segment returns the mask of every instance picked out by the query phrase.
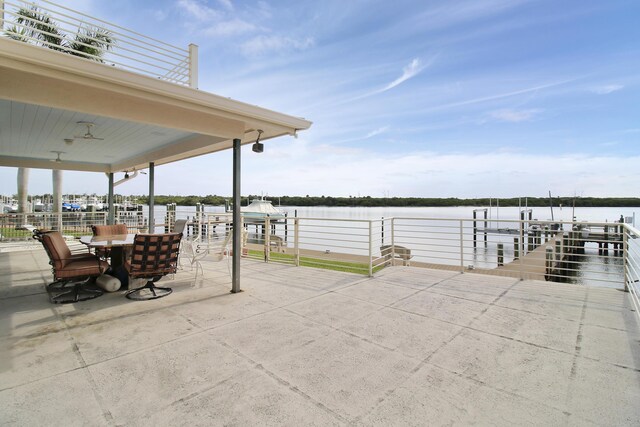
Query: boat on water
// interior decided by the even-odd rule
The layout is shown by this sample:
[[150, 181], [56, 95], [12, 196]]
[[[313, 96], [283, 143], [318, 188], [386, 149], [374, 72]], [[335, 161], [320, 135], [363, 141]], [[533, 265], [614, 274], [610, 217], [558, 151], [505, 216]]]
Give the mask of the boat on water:
[[285, 219], [285, 213], [279, 210], [273, 206], [271, 201], [261, 198], [259, 199], [253, 199], [249, 205], [241, 208], [242, 214], [246, 223], [263, 223], [266, 217], [269, 217], [270, 221], [277, 221]]

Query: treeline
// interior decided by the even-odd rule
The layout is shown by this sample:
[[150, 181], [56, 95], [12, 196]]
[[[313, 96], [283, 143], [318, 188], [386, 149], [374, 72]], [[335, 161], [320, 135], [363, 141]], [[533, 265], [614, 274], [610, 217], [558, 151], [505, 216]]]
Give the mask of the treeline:
[[[328, 206], [351, 207], [359, 206], [368, 207], [443, 207], [466, 206], [496, 206], [496, 202], [502, 207], [511, 207], [524, 206], [526, 198], [503, 198], [499, 199], [479, 198], [429, 198], [407, 197], [388, 197], [376, 198], [368, 196], [359, 197], [310, 196], [290, 196], [268, 197], [274, 205], [289, 206]], [[640, 207], [640, 198], [553, 197], [552, 202], [554, 207], [565, 206], [588, 207]], [[202, 203], [206, 205], [224, 205], [226, 201], [230, 201], [230, 197], [219, 196], [215, 195], [199, 196], [192, 195], [186, 196], [157, 196], [155, 198], [155, 204], [162, 204], [175, 203], [180, 206], [193, 206], [198, 203]], [[545, 207], [550, 205], [550, 198], [538, 197], [528, 197], [526, 203], [530, 207]], [[251, 199], [260, 197], [250, 195], [242, 198], [242, 205], [246, 205]], [[148, 196], [134, 196], [141, 203], [148, 203]]]

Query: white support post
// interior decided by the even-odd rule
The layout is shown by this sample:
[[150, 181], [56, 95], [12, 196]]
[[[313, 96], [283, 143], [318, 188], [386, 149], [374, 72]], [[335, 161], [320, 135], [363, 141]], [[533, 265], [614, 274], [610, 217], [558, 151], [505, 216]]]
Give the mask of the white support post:
[[390, 265], [394, 267], [395, 251], [395, 217], [391, 217], [391, 256]]
[[198, 46], [194, 44], [189, 44], [189, 85], [191, 88], [198, 89]]
[[149, 200], [148, 213], [149, 217], [148, 226], [148, 233], [153, 234], [155, 233], [155, 219], [154, 215], [155, 203], [154, 191], [155, 181], [155, 166], [154, 162], [150, 162], [149, 165], [148, 178], [149, 176]]
[[464, 273], [464, 258], [463, 237], [463, 220], [460, 220], [459, 232], [460, 248], [460, 263], [461, 273]]
[[625, 292], [629, 292], [629, 284], [630, 280], [628, 260], [628, 232], [626, 224], [622, 224], [621, 229], [623, 236], [622, 251], [623, 249], [623, 258], [624, 290]]
[[372, 222], [373, 221], [369, 220], [369, 261], [368, 272], [368, 276], [371, 277], [373, 276], [373, 268], [372, 261], [373, 263], [373, 258], [372, 253], [373, 255], [372, 246], [373, 245], [372, 238]]
[[270, 237], [271, 233], [270, 226], [271, 228], [270, 219], [268, 215], [265, 217], [264, 228], [264, 258], [265, 262], [269, 262], [270, 258]]
[[300, 258], [299, 237], [299, 218], [296, 217], [294, 221], [294, 234], [295, 232], [294, 241], [295, 265], [298, 266], [300, 265]]

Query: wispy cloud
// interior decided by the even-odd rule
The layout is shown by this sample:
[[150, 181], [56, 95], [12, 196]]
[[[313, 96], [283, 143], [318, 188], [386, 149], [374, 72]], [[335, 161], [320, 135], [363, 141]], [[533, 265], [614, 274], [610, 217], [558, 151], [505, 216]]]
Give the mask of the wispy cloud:
[[385, 127], [381, 127], [370, 132], [365, 136], [365, 139], [371, 138], [385, 132], [389, 129], [389, 126], [383, 126]]
[[495, 119], [501, 121], [518, 123], [517, 122], [529, 121], [542, 110], [536, 109], [521, 110], [505, 109], [490, 112], [490, 116]]
[[563, 85], [575, 81], [577, 78], [568, 79], [559, 81], [535, 86], [518, 90], [480, 97], [439, 105], [439, 106], [423, 110], [424, 111], [435, 111], [449, 108], [469, 105], [492, 101], [535, 92], [541, 90]]
[[418, 75], [424, 68], [424, 66], [421, 62], [419, 58], [414, 58], [408, 65], [403, 68], [403, 72], [401, 76], [390, 83], [380, 90], [378, 92], [384, 92], [391, 89], [412, 78]]
[[388, 91], [413, 78], [420, 74], [423, 70], [432, 64], [436, 57], [435, 55], [427, 63], [423, 63], [419, 58], [412, 59], [410, 63], [404, 67], [403, 67], [401, 76], [397, 78], [383, 87], [346, 100], [343, 102], [349, 102], [365, 98]]
[[256, 31], [256, 26], [248, 22], [236, 18], [231, 20], [217, 23], [207, 28], [204, 32], [205, 35], [223, 37], [236, 36], [241, 34], [245, 34], [252, 31]]
[[217, 1], [221, 6], [227, 10], [233, 10], [233, 4], [231, 0], [217, 0]]
[[276, 35], [259, 35], [247, 41], [240, 46], [245, 55], [263, 55], [269, 53], [277, 53], [287, 51], [298, 51], [307, 49], [313, 46], [315, 42], [313, 38], [309, 37], [302, 39], [296, 39], [288, 37]]
[[592, 92], [601, 95], [611, 94], [610, 93], [618, 91], [624, 88], [624, 86], [619, 84], [607, 84], [609, 85], [605, 85], [593, 87], [589, 89]]
[[207, 21], [217, 19], [221, 17], [220, 11], [210, 7], [205, 3], [199, 0], [179, 0], [177, 4], [180, 10], [192, 18], [199, 21]]

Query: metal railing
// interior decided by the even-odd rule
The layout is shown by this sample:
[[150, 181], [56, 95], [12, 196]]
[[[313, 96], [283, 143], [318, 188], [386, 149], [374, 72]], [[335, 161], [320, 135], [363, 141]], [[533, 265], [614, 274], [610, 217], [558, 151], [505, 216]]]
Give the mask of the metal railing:
[[625, 274], [625, 289], [629, 291], [636, 312], [640, 317], [640, 231], [633, 227], [626, 225], [624, 231], [624, 253], [623, 263]]
[[47, 0], [39, 0], [35, 2], [25, 2], [13, 0], [0, 0], [0, 32], [2, 36], [41, 46], [67, 54], [95, 61], [181, 85], [197, 87], [197, 46], [192, 44], [186, 49], [175, 46], [112, 23], [93, 17]]
[[[636, 232], [626, 224], [615, 223], [557, 222], [530, 220], [491, 220], [424, 218], [386, 218], [378, 220], [362, 220], [290, 217], [276, 221], [266, 217], [264, 223], [244, 224], [249, 232], [248, 256], [255, 259], [353, 272], [370, 275], [382, 268], [394, 265], [406, 265], [529, 279], [623, 288], [636, 280], [640, 271], [640, 247]], [[230, 227], [231, 218], [223, 219], [220, 214], [207, 214], [197, 221], [225, 223]], [[207, 230], [211, 226], [199, 225]]]
[[[30, 213], [0, 214], [0, 242], [6, 242], [24, 240], [30, 240], [32, 236], [31, 229], [56, 230], [65, 235], [77, 237], [84, 235], [91, 234], [91, 226], [107, 224], [108, 213], [100, 211], [101, 212], [61, 212], [57, 213], [47, 212]], [[147, 218], [138, 211], [121, 211], [116, 214], [116, 223], [124, 223], [132, 232], [145, 231], [148, 225]]]
[[[263, 223], [242, 223], [248, 234], [245, 256], [254, 259], [352, 272], [372, 276], [379, 269], [395, 265], [405, 265], [549, 281], [624, 288], [632, 294], [635, 304], [640, 305], [640, 231], [626, 224], [617, 223], [487, 220], [398, 217], [368, 220], [291, 217], [275, 220], [267, 217]], [[65, 234], [75, 236], [90, 234], [90, 225], [107, 223], [106, 212], [74, 212], [52, 213], [37, 213], [0, 215], [0, 241], [28, 239], [30, 227], [61, 230]], [[156, 232], [171, 231], [176, 219], [188, 218], [185, 236], [203, 242], [222, 239], [232, 229], [232, 216], [228, 213], [206, 213], [202, 210], [195, 212], [168, 212], [164, 218], [156, 218]], [[132, 232], [148, 230], [146, 211], [118, 211], [115, 222], [126, 223]]]

